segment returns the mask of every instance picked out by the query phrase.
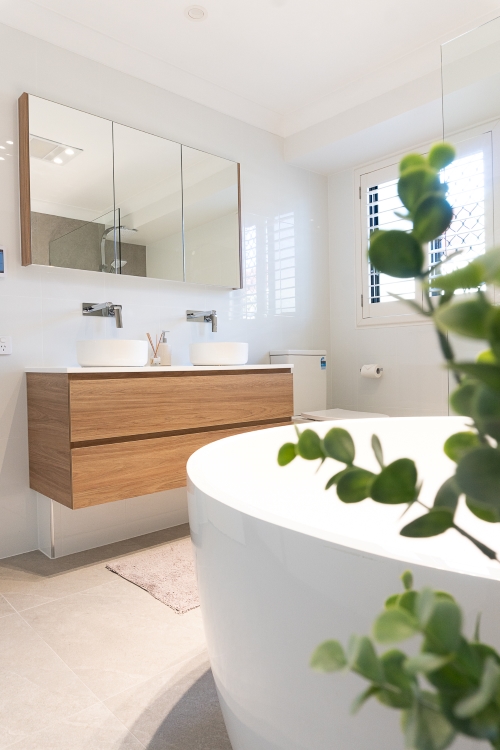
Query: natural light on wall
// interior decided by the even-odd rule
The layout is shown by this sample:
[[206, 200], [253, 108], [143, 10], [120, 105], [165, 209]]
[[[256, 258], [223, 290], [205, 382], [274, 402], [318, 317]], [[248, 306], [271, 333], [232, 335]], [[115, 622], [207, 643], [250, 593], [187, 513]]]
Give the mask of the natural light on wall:
[[276, 314], [294, 314], [296, 309], [295, 292], [295, 239], [294, 212], [275, 216], [274, 225], [274, 240], [275, 308]]
[[[439, 268], [439, 272], [447, 273], [465, 265], [472, 259], [485, 252], [485, 177], [484, 156], [482, 150], [457, 160], [442, 172], [441, 179], [449, 185], [448, 199], [453, 208], [453, 220], [449, 229], [442, 237], [429, 244], [429, 266], [433, 266], [444, 258], [460, 250], [460, 256]], [[377, 229], [396, 229], [406, 231], [411, 230], [411, 224], [394, 213], [405, 211], [397, 193], [397, 179], [366, 188], [368, 235]], [[395, 279], [379, 273], [369, 264], [369, 303], [374, 304], [394, 301], [393, 293], [405, 299], [415, 299], [415, 279]], [[431, 290], [431, 294], [439, 293]]]

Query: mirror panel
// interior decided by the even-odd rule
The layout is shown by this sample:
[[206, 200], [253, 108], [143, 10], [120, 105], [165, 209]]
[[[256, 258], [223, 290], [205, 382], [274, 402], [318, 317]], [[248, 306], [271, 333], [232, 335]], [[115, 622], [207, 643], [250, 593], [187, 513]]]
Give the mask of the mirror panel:
[[29, 100], [29, 140], [31, 239], [32, 263], [44, 265], [53, 265], [98, 271], [100, 264], [99, 252], [102, 227], [113, 220], [113, 170], [112, 123], [101, 118], [30, 95]]
[[237, 163], [182, 145], [184, 216], [184, 236], [186, 281], [235, 288], [241, 287], [239, 166]]
[[[180, 144], [131, 128], [114, 123], [115, 191], [115, 201], [119, 231], [118, 258], [122, 274], [145, 276], [180, 281], [184, 280], [183, 246], [182, 239], [182, 199], [181, 148]], [[109, 242], [109, 252], [113, 253], [113, 243]], [[106, 270], [114, 271], [108, 264]]]
[[21, 247], [23, 265], [38, 264], [237, 288], [241, 287], [240, 175], [239, 164], [78, 110], [24, 93], [19, 100]]

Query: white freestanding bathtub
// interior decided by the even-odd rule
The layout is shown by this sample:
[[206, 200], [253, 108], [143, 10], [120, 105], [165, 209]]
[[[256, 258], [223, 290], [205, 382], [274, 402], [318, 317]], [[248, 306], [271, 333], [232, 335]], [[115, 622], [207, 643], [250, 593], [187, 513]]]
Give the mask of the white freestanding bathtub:
[[[294, 427], [283, 427], [239, 435], [213, 443], [196, 452], [188, 461], [190, 525], [196, 556], [202, 612], [214, 677], [233, 750], [402, 750], [404, 743], [398, 722], [399, 713], [370, 700], [354, 718], [349, 712], [351, 702], [367, 683], [353, 674], [319, 675], [308, 667], [313, 648], [328, 637], [347, 642], [350, 633], [367, 634], [386, 597], [402, 589], [399, 577], [407, 567], [414, 571], [416, 588], [426, 585], [449, 591], [457, 598], [464, 611], [467, 631], [472, 635], [477, 611], [482, 612], [482, 639], [500, 649], [500, 565], [490, 561], [453, 530], [433, 539], [413, 540], [398, 536], [399, 528], [421, 513], [415, 507], [401, 519], [403, 506], [384, 506], [369, 500], [350, 506], [339, 502], [334, 489], [324, 492], [325, 481], [342, 466], [330, 460], [316, 473], [317, 463], [297, 459], [285, 469], [277, 466], [276, 455], [283, 442], [296, 441]], [[379, 434], [387, 463], [403, 456], [414, 458], [424, 485], [421, 498], [431, 503], [437, 488], [454, 470], [441, 448], [446, 437], [466, 426], [463, 417], [369, 419], [312, 425], [321, 436], [333, 426], [343, 426], [353, 434], [357, 450], [356, 463], [368, 469], [378, 469], [370, 447], [371, 434]], [[500, 551], [499, 525], [482, 523], [463, 508], [459, 508], [456, 521], [493, 548]], [[489, 748], [488, 744], [460, 738], [453, 746], [454, 750]]]

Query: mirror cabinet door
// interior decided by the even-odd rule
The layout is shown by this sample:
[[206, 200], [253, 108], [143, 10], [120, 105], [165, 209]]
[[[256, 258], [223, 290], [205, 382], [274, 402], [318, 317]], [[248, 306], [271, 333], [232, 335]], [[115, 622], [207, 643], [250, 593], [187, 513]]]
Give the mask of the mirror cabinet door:
[[182, 146], [184, 219], [185, 276], [187, 282], [238, 288], [242, 287], [241, 280], [240, 201], [239, 164], [186, 146]]
[[24, 93], [19, 99], [22, 262], [128, 275], [149, 277], [234, 288], [241, 288], [240, 178], [239, 164], [90, 114]]
[[[113, 272], [117, 266], [122, 274], [159, 278], [180, 281], [184, 281], [184, 267], [182, 233], [182, 199], [181, 148], [180, 144], [128, 127], [113, 123], [116, 224], [118, 228], [116, 245], [112, 241], [106, 242], [106, 264], [109, 271]], [[113, 257], [116, 249], [117, 257]]]
[[29, 94], [29, 154], [31, 229], [31, 263], [98, 271], [102, 269], [100, 247], [103, 234], [113, 226], [113, 168], [112, 125], [109, 121]]

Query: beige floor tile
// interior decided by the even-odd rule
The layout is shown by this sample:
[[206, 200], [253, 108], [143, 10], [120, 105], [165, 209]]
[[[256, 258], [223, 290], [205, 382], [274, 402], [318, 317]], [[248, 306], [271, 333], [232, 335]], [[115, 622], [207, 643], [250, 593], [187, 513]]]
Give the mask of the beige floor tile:
[[104, 699], [133, 686], [164, 670], [199, 653], [205, 646], [205, 641], [200, 610], [193, 610], [183, 615], [178, 615], [141, 589], [111, 573], [112, 582], [24, 611], [23, 616], [32, 627], [99, 698]]
[[139, 686], [107, 700], [105, 704], [149, 750], [226, 750], [231, 750], [206, 652], [204, 651], [196, 657], [154, 677]]
[[4, 597], [0, 596], [0, 618], [14, 613], [14, 609]]
[[11, 612], [12, 612], [12, 608], [17, 612], [21, 612], [27, 609], [44, 604], [54, 600], [54, 597], [42, 596], [35, 594], [9, 592], [4, 594], [3, 598], [9, 603]]
[[9, 595], [20, 594], [38, 597], [44, 597], [48, 600], [64, 597], [97, 586], [110, 581], [113, 574], [105, 568], [104, 563], [52, 576], [52, 577], [24, 580], [17, 578], [11, 579], [6, 577], [0, 578], [0, 592], [9, 600]]
[[144, 747], [104, 705], [100, 703], [57, 723], [15, 744], [12, 750], [143, 750]]
[[4, 747], [55, 721], [88, 707], [96, 702], [96, 697], [37, 634], [33, 631], [19, 615], [15, 614], [0, 619], [0, 747]]

